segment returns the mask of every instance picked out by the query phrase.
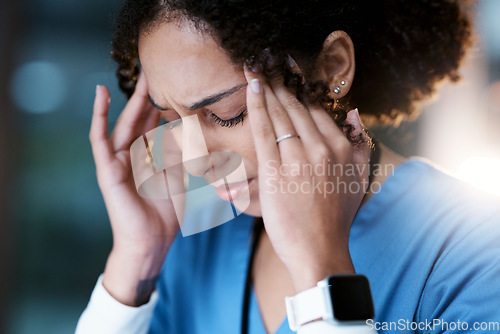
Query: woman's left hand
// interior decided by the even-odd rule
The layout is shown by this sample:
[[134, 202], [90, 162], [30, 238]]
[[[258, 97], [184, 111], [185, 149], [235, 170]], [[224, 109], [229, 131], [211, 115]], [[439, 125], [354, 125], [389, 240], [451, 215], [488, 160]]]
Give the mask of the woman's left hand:
[[[247, 105], [258, 162], [259, 199], [266, 231], [275, 251], [287, 268], [297, 291], [301, 291], [313, 286], [329, 274], [355, 273], [349, 253], [348, 240], [351, 224], [368, 187], [368, 175], [371, 141], [361, 126], [357, 109], [348, 113], [347, 120], [355, 129], [353, 134], [363, 134], [364, 143], [353, 146], [321, 105], [309, 106], [302, 104], [290, 90], [284, 86], [282, 78], [269, 81], [261, 74], [246, 70], [245, 75], [248, 82], [247, 93]], [[276, 139], [287, 134], [298, 135], [276, 143]]]

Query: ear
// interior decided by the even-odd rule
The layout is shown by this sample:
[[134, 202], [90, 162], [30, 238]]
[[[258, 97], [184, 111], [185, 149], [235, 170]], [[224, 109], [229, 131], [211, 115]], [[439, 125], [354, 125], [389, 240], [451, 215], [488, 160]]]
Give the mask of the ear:
[[353, 81], [355, 70], [355, 58], [353, 42], [347, 33], [343, 31], [334, 31], [328, 35], [324, 42], [323, 47], [317, 59], [316, 72], [319, 80], [325, 81], [330, 88], [333, 97], [337, 99], [345, 96], [350, 89]]

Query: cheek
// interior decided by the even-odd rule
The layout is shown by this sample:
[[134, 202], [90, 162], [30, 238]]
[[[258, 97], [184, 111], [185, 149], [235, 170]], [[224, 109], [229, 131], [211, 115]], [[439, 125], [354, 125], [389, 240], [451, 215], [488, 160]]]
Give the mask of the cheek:
[[247, 118], [242, 123], [230, 128], [226, 128], [220, 127], [215, 129], [209, 134], [210, 138], [207, 137], [208, 150], [214, 152], [220, 151], [225, 152], [231, 152], [239, 155], [242, 159], [244, 163], [246, 171], [250, 177], [257, 177], [257, 158], [249, 120]]

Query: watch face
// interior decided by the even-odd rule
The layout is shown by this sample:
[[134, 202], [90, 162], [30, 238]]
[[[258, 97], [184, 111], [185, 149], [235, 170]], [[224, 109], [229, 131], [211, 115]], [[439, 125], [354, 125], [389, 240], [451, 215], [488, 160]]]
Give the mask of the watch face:
[[366, 277], [362, 275], [348, 275], [344, 276], [330, 276], [328, 280], [334, 316], [338, 321], [352, 321], [372, 319], [374, 315], [372, 300], [368, 281]]

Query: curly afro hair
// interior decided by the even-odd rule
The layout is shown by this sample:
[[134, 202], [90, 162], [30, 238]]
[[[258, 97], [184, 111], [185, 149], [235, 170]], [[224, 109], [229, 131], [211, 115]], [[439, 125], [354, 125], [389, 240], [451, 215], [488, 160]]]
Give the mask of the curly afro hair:
[[[417, 2], [404, 0], [311, 0], [305, 1], [289, 0], [125, 0], [116, 21], [112, 55], [118, 65], [117, 73], [120, 87], [129, 98], [133, 93], [140, 69], [138, 50], [139, 34], [153, 28], [159, 23], [175, 19], [186, 20], [193, 23], [197, 29], [210, 34], [226, 51], [235, 64], [260, 65], [267, 77], [283, 75], [286, 86], [296, 90], [298, 99], [308, 102], [314, 101], [323, 103], [338, 125], [344, 128], [347, 107], [358, 107], [365, 120], [389, 124], [397, 124], [402, 120], [416, 117], [416, 103], [432, 95], [438, 82], [446, 78], [456, 82], [459, 78], [458, 69], [467, 48], [471, 43], [472, 27], [470, 19], [462, 5], [468, 1], [448, 0], [421, 0]], [[307, 78], [327, 36], [334, 30], [343, 30], [351, 37], [355, 50], [356, 72], [350, 92], [339, 101], [333, 98], [326, 83], [304, 81], [291, 72], [287, 59], [290, 54], [304, 70]]]

